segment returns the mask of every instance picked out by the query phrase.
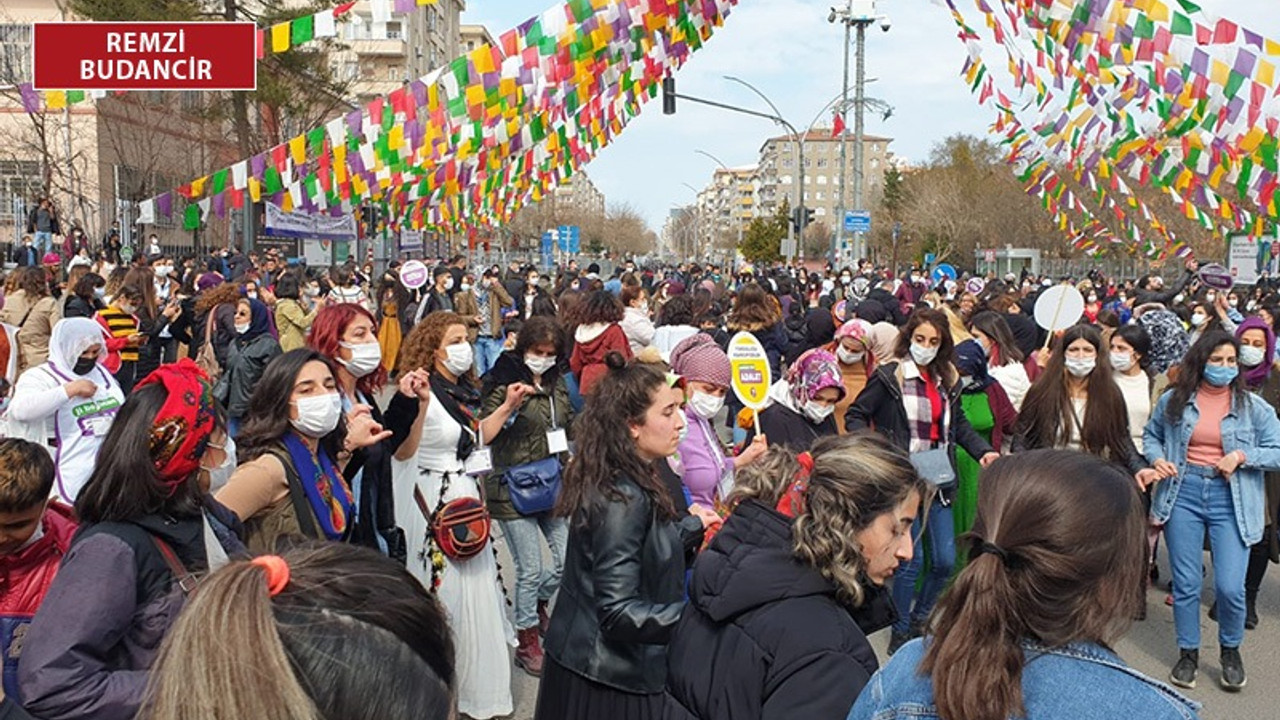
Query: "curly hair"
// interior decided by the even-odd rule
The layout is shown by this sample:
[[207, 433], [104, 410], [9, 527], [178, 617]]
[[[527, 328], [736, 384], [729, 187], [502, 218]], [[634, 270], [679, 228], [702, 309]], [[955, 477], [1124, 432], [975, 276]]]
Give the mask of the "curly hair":
[[241, 297], [239, 286], [235, 283], [222, 283], [199, 293], [194, 309], [197, 315], [205, 315], [213, 309], [221, 305], [236, 303]]
[[736, 301], [727, 321], [728, 328], [732, 331], [754, 331], [770, 328], [782, 320], [780, 308], [776, 300], [760, 285], [754, 282], [749, 282], [740, 288]]
[[805, 510], [795, 519], [793, 552], [798, 561], [813, 567], [835, 586], [839, 598], [855, 607], [861, 605], [865, 596], [863, 571], [865, 562], [857, 536], [883, 514], [891, 512], [914, 493], [923, 499], [923, 507], [929, 507], [930, 488], [918, 475], [906, 454], [874, 431], [860, 431], [853, 434], [823, 438], [813, 445], [812, 454], [814, 463], [805, 495]]
[[445, 335], [450, 327], [456, 325], [466, 326], [465, 320], [455, 312], [437, 311], [426, 315], [410, 332], [401, 348], [398, 367], [405, 371], [422, 368], [432, 372], [435, 367], [434, 353], [441, 347]]

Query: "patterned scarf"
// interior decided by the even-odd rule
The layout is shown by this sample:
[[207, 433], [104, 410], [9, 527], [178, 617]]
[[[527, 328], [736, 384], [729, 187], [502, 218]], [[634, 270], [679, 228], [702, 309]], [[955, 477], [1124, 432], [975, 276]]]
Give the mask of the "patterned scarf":
[[355, 513], [354, 502], [351, 491], [341, 474], [337, 472], [332, 462], [322, 447], [314, 456], [308, 447], [296, 434], [291, 432], [284, 437], [284, 442], [312, 509], [319, 522], [320, 529], [328, 540], [338, 540], [343, 538], [348, 528], [349, 520]]
[[479, 392], [469, 384], [451, 382], [436, 372], [430, 374], [431, 388], [435, 397], [446, 411], [463, 429], [460, 435], [456, 452], [458, 460], [464, 460], [469, 457], [476, 444], [477, 421], [475, 415], [480, 399]]
[[[920, 452], [933, 449], [933, 410], [924, 379], [920, 374], [918, 367], [911, 360], [902, 360], [898, 369], [901, 379], [902, 399], [911, 435], [909, 452]], [[946, 391], [939, 386], [938, 391], [942, 399], [943, 409], [941, 425], [938, 429], [939, 447], [944, 446], [946, 435], [944, 430], [948, 422], [949, 406]]]
[[167, 396], [153, 423], [149, 440], [149, 452], [161, 481], [170, 496], [199, 469], [200, 462], [215, 427], [214, 401], [207, 375], [190, 358], [183, 358], [175, 363], [162, 365], [137, 384], [137, 389], [156, 383], [164, 387]]

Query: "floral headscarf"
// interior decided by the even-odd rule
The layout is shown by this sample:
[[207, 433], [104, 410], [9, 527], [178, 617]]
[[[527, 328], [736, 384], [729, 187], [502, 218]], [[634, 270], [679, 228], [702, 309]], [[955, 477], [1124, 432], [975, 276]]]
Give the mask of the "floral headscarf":
[[823, 349], [813, 349], [800, 356], [789, 368], [786, 376], [790, 394], [797, 408], [803, 407], [809, 400], [826, 388], [836, 388], [840, 394], [837, 402], [844, 399], [846, 392], [836, 357], [831, 353]]
[[861, 342], [863, 346], [870, 350], [868, 339], [872, 330], [871, 324], [864, 320], [855, 318], [844, 323], [836, 332], [834, 336], [836, 343], [847, 337], [852, 338]]

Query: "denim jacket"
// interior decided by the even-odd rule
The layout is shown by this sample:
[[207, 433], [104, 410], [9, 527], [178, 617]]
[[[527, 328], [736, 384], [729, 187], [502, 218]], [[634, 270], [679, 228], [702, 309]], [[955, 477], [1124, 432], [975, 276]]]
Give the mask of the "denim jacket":
[[[1096, 644], [1082, 643], [1046, 650], [1027, 641], [1024, 645], [1026, 661], [1022, 674], [1022, 692], [1027, 718], [1070, 718], [1074, 720], [1112, 720], [1116, 718], [1141, 718], [1145, 720], [1195, 720], [1199, 704], [1185, 698], [1173, 689], [1130, 668], [1114, 653]], [[850, 711], [846, 720], [941, 720], [934, 702], [932, 679], [917, 671], [925, 653], [924, 640], [916, 639], [904, 645], [881, 670], [875, 674]]]
[[[1221, 422], [1221, 433], [1224, 453], [1241, 450], [1247, 458], [1229, 480], [1238, 529], [1244, 544], [1251, 546], [1262, 540], [1265, 522], [1264, 471], [1280, 471], [1280, 423], [1274, 409], [1259, 395], [1248, 393], [1249, 402], [1246, 407], [1239, 407], [1233, 397], [1230, 410]], [[1191, 435], [1199, 419], [1199, 412], [1194, 394], [1185, 409], [1180, 423], [1170, 423], [1166, 416], [1166, 409], [1173, 393], [1167, 391], [1159, 400], [1144, 431], [1143, 449], [1147, 460], [1165, 459], [1178, 467], [1178, 475], [1160, 482], [1156, 487], [1152, 498], [1151, 515], [1155, 522], [1164, 524], [1171, 515], [1187, 465], [1187, 451]]]

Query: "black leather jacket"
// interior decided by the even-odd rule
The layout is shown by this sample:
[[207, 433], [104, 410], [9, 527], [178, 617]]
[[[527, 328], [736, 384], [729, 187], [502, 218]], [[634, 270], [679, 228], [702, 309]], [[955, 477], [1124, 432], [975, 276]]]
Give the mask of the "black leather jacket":
[[700, 519], [687, 515], [674, 522], [660, 519], [649, 495], [628, 477], [618, 476], [614, 482], [624, 499], [602, 501], [600, 509], [583, 524], [575, 517], [569, 535], [563, 579], [544, 644], [546, 652], [560, 665], [596, 682], [630, 693], [649, 694], [663, 692], [667, 670], [666, 645], [684, 607], [683, 592], [686, 550], [699, 546], [704, 535]]

